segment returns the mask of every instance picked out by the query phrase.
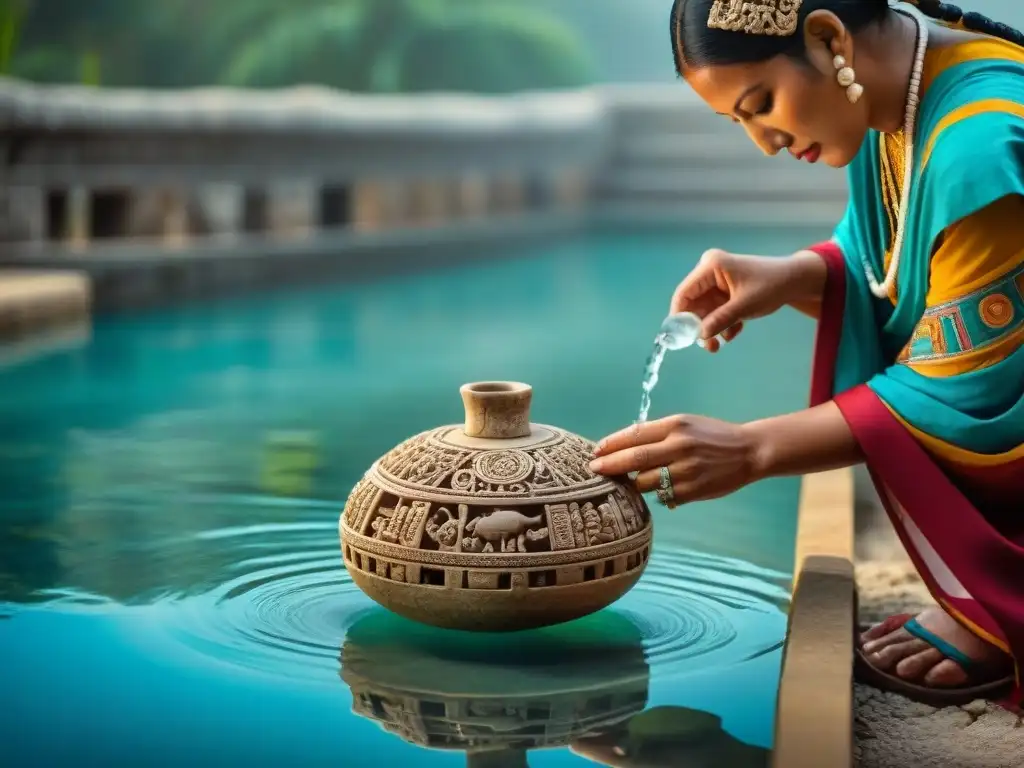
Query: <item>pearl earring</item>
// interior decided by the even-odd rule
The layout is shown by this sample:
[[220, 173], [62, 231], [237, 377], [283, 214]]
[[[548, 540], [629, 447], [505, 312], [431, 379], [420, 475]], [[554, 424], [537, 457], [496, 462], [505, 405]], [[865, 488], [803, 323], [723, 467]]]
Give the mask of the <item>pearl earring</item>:
[[851, 104], [856, 104], [863, 94], [864, 90], [862, 86], [856, 82], [856, 75], [854, 69], [848, 66], [845, 58], [841, 55], [836, 55], [833, 60], [834, 67], [837, 71], [837, 80], [840, 86], [846, 89], [846, 94], [848, 99]]

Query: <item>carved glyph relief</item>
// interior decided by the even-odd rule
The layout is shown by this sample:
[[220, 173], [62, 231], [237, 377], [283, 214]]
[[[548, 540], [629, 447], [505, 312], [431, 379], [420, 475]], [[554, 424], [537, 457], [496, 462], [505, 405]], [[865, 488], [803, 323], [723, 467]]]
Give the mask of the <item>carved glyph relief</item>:
[[520, 510], [483, 504], [446, 505], [431, 501], [396, 498], [373, 486], [372, 482], [362, 481], [353, 492], [345, 509], [344, 522], [348, 528], [383, 542], [405, 547], [456, 553], [535, 553], [567, 551], [604, 545], [627, 538], [643, 530], [647, 523], [641, 499], [617, 488], [611, 492], [577, 501], [528, 506]]
[[434, 433], [426, 433], [411, 438], [398, 446], [381, 459], [379, 465], [383, 472], [399, 480], [418, 485], [437, 488], [445, 486], [450, 479], [451, 474], [467, 460], [474, 452], [470, 450], [454, 448], [431, 439]]
[[440, 440], [446, 428], [412, 437], [381, 459], [377, 467], [383, 477], [407, 485], [413, 485], [461, 495], [519, 497], [563, 491], [579, 486], [605, 482], [590, 471], [588, 463], [594, 445], [573, 434], [558, 433], [557, 438], [534, 448], [478, 451], [454, 446]]
[[535, 469], [535, 464], [532, 458], [525, 452], [518, 450], [506, 450], [502, 451], [491, 451], [477, 455], [473, 461], [473, 470], [481, 482], [496, 485], [518, 484], [527, 479]]
[[357, 483], [347, 500], [343, 515], [343, 521], [352, 530], [362, 533], [368, 518], [379, 502], [382, 492], [365, 478]]
[[412, 548], [418, 548], [432, 503], [425, 501], [417, 501], [405, 502], [400, 500], [394, 508], [378, 508], [376, 517], [370, 522], [374, 538], [384, 541]]

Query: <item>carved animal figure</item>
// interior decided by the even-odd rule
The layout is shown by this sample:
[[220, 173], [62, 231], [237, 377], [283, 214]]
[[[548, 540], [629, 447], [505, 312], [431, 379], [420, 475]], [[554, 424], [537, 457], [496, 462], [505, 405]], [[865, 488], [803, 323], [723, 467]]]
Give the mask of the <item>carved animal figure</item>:
[[528, 527], [539, 524], [543, 516], [528, 517], [515, 510], [499, 510], [473, 519], [467, 524], [466, 529], [469, 533], [490, 541], [524, 532]]
[[515, 510], [500, 510], [475, 518], [467, 523], [465, 530], [473, 538], [486, 543], [482, 548], [474, 541], [469, 548], [464, 544], [464, 550], [489, 552], [494, 550], [494, 543], [500, 543], [501, 552], [526, 552], [526, 540], [539, 541], [547, 537], [548, 533], [547, 528], [532, 529], [542, 522], [542, 516], [528, 517]]
[[453, 550], [458, 539], [458, 530], [459, 522], [446, 507], [442, 507], [427, 522], [425, 531], [430, 538], [438, 543], [439, 547], [444, 550]]

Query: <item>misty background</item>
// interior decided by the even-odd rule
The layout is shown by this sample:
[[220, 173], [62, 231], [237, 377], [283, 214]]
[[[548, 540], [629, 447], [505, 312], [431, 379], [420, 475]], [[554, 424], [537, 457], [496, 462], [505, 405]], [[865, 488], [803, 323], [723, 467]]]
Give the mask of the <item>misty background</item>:
[[[576, 87], [594, 83], [670, 82], [674, 79], [667, 20], [672, 0], [288, 0], [0, 0], [0, 74], [46, 83], [77, 83], [118, 87], [173, 88], [214, 85], [266, 88], [313, 84], [360, 92], [400, 92], [457, 91], [492, 93]], [[976, 0], [964, 6], [1015, 26], [1024, 25], [1024, 5], [1017, 0]]]

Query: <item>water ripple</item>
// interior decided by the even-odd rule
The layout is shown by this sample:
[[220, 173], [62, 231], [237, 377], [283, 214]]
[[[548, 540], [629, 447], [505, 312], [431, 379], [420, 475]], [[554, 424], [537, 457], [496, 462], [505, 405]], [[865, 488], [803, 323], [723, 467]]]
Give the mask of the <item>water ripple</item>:
[[[173, 597], [173, 609], [167, 614], [167, 629], [176, 640], [218, 662], [231, 664], [259, 673], [314, 680], [337, 680], [339, 653], [350, 627], [371, 612], [384, 612], [355, 586], [342, 565], [335, 526], [303, 523], [277, 532], [287, 540], [288, 550], [274, 546], [275, 551], [238, 561], [232, 568], [233, 576], [205, 594]], [[785, 604], [788, 599], [786, 575], [733, 560], [657, 545], [643, 577], [631, 592], [607, 610], [626, 618], [638, 630], [647, 662], [661, 678], [740, 662], [779, 648], [785, 629]], [[260, 527], [241, 527], [206, 535], [237, 539], [238, 550], [252, 550], [242, 540], [267, 533]], [[438, 640], [453, 633], [437, 630]]]

